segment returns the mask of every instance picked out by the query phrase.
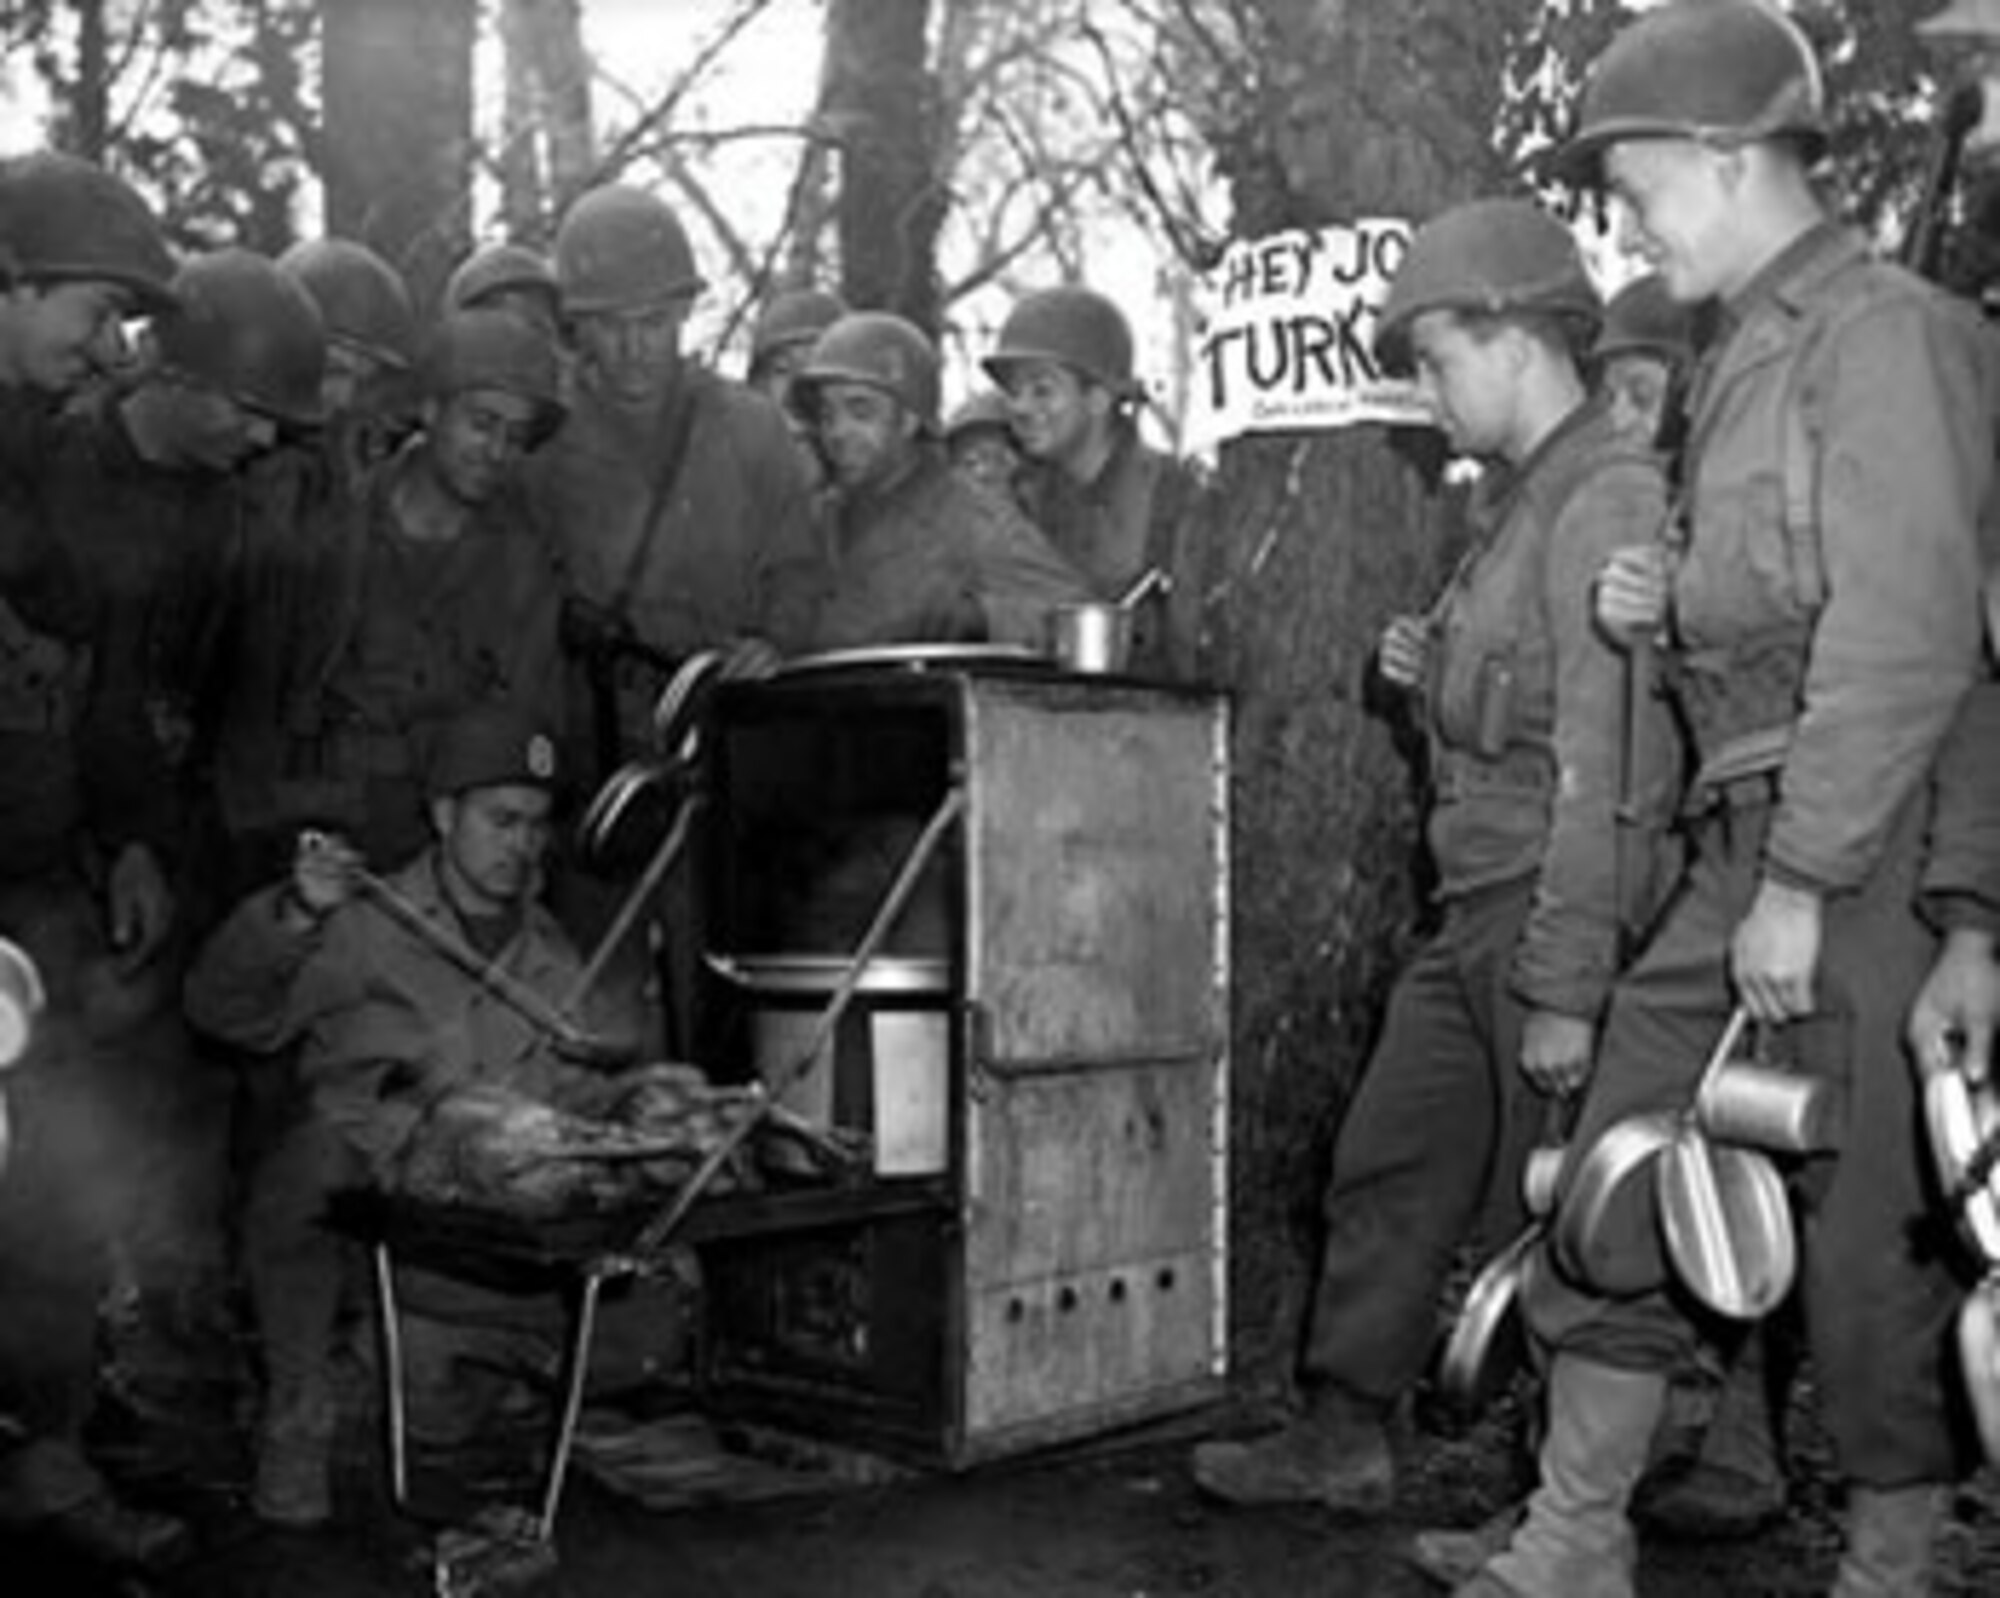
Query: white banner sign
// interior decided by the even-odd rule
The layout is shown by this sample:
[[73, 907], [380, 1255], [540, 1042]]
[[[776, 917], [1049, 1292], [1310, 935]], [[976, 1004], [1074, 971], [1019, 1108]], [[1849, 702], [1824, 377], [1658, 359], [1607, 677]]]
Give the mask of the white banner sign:
[[1387, 378], [1371, 349], [1380, 305], [1409, 245], [1411, 228], [1399, 219], [1372, 218], [1316, 230], [1293, 230], [1232, 244], [1218, 267], [1205, 275], [1200, 299], [1202, 315], [1186, 431], [1188, 446], [1200, 450], [1247, 432], [1338, 428], [1367, 420], [1425, 426], [1432, 418], [1413, 383]]

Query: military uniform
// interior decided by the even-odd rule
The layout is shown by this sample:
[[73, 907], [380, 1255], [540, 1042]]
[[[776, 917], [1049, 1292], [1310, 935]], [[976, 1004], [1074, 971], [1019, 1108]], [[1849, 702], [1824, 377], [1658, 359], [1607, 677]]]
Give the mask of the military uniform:
[[[425, 1105], [444, 1092], [482, 1082], [499, 1083], [551, 1104], [587, 1074], [555, 1057], [547, 1038], [463, 969], [370, 901], [351, 901], [314, 926], [288, 924], [282, 887], [247, 899], [206, 944], [190, 973], [185, 997], [191, 1020], [217, 1037], [264, 1057], [297, 1047], [297, 1072], [310, 1104], [255, 1174], [245, 1221], [246, 1243], [269, 1384], [259, 1471], [260, 1509], [274, 1518], [318, 1519], [326, 1512], [324, 1479], [336, 1418], [327, 1368], [351, 1251], [326, 1222], [330, 1198], [391, 1174]], [[566, 1001], [583, 963], [548, 912], [531, 902], [492, 923], [468, 924], [443, 889], [438, 851], [432, 848], [390, 879], [390, 886], [427, 918], [482, 949], [513, 979], [556, 1005]], [[496, 1315], [544, 1338], [557, 1321], [557, 1306], [542, 1299], [493, 1301], [426, 1276], [417, 1291], [452, 1314]], [[413, 1430], [445, 1440], [466, 1434], [479, 1419], [456, 1411], [454, 1394], [413, 1393]], [[468, 747], [465, 727], [521, 719], [497, 707], [456, 717], [441, 736], [440, 763]], [[425, 1346], [449, 1366], [450, 1331], [429, 1328]], [[467, 786], [516, 780], [487, 771]], [[316, 1490], [299, 1486], [300, 1470], [319, 1476]], [[544, 782], [554, 768], [551, 753], [532, 780]], [[433, 788], [448, 791], [433, 768]]]
[[[266, 529], [274, 544], [248, 551], [238, 582], [245, 612], [286, 597], [295, 601], [244, 621], [265, 648], [244, 648], [244, 673], [231, 679], [230, 733], [218, 757], [218, 792], [231, 833], [245, 835], [270, 826], [335, 825], [351, 832], [370, 859], [385, 867], [408, 860], [426, 838], [421, 773], [425, 739], [446, 719], [473, 702], [504, 698], [531, 705], [553, 725], [562, 709], [555, 564], [547, 532], [518, 488], [504, 489], [474, 511], [458, 537], [435, 544], [408, 538], [388, 506], [400, 461], [393, 461], [361, 483], [357, 498], [327, 505], [307, 527]], [[303, 630], [286, 640], [262, 636], [282, 614]], [[281, 718], [262, 719], [274, 701]]]
[[[1995, 493], [1990, 427], [2000, 383], [1991, 345], [1970, 314], [1896, 269], [1871, 261], [1861, 240], [1828, 225], [1794, 242], [1734, 303], [1693, 390], [1685, 541], [1672, 583], [1678, 694], [1701, 764], [1693, 861], [1670, 917], [1618, 989], [1576, 1151], [1634, 1112], [1682, 1107], [1730, 1012], [1729, 941], [1764, 876], [1823, 893], [1825, 919], [1813, 1014], [1781, 1035], [1798, 1066], [1844, 1087], [1848, 1109], [1840, 1156], [1810, 1171], [1803, 1187], [1805, 1294], [1823, 1410], [1849, 1477], [1879, 1487], [1949, 1479], [1960, 1465], [1938, 1359], [1960, 1293], [1943, 1258], [1923, 1244], [1927, 1207], [1913, 1075], [1899, 1046], [1903, 1022], [1933, 950], [1915, 911], [1928, 775], [1981, 660], [1979, 524]], [[1626, 1301], [1593, 1298], [1544, 1272], [1530, 1301], [1536, 1328], [1559, 1347], [1619, 1368], [1670, 1368], [1693, 1335], [1657, 1267], [1661, 1290]], [[1624, 1243], [1628, 1259], [1658, 1261], [1659, 1239], [1637, 1215]], [[1805, 526], [1794, 519], [1801, 472], [1813, 483]]]
[[[1591, 627], [1589, 577], [1612, 548], [1654, 535], [1664, 515], [1665, 487], [1659, 463], [1618, 434], [1601, 402], [1573, 414], [1526, 462], [1482, 483], [1473, 513], [1475, 545], [1436, 608], [1426, 713], [1436, 795], [1427, 825], [1443, 909], [1442, 926], [1413, 957], [1393, 990], [1383, 1033], [1343, 1120], [1323, 1209], [1328, 1228], [1302, 1369], [1307, 1380], [1385, 1409], [1413, 1385], [1428, 1357], [1436, 1304], [1458, 1248], [1482, 1217], [1519, 1223], [1519, 1169], [1543, 1119], [1542, 1102], [1519, 1068], [1522, 1023], [1530, 1006], [1588, 1019], [1599, 1015], [1615, 973], [1623, 930], [1642, 920], [1656, 884], [1661, 826], [1679, 775], [1676, 739], [1659, 701], [1643, 698], [1643, 725], [1624, 728], [1625, 662]], [[1634, 749], [1636, 814], [1650, 823], [1619, 882], [1621, 737]]]
[[828, 509], [829, 585], [811, 638], [816, 648], [831, 649], [901, 642], [987, 638], [1041, 648], [1047, 615], [1054, 606], [1089, 597], [1082, 575], [1010, 504], [973, 489], [951, 470], [936, 444], [922, 443], [912, 470], [880, 493], [833, 497]]
[[[528, 466], [528, 490], [540, 520], [555, 531], [566, 591], [629, 629], [639, 642], [666, 657], [682, 657], [758, 635], [789, 651], [809, 637], [822, 576], [805, 471], [783, 418], [771, 403], [717, 374], [686, 367], [664, 416], [639, 423], [580, 382], [565, 427]], [[627, 747], [642, 747], [652, 705], [663, 683], [658, 674], [629, 675], [621, 684], [621, 726]]]

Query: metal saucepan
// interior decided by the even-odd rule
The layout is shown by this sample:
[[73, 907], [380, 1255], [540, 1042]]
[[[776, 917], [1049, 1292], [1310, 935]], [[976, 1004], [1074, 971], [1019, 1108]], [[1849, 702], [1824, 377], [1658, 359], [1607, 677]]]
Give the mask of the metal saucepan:
[[1438, 1370], [1439, 1388], [1448, 1402], [1468, 1412], [1480, 1411], [1506, 1388], [1527, 1359], [1527, 1334], [1520, 1301], [1530, 1262], [1545, 1233], [1539, 1221], [1526, 1228], [1487, 1263], [1474, 1280], [1444, 1346]]
[[1657, 1162], [1658, 1207], [1668, 1255], [1680, 1280], [1700, 1301], [1722, 1316], [1753, 1321], [1769, 1313], [1789, 1292], [1798, 1270], [1796, 1237], [1783, 1180], [1771, 1158], [1761, 1150], [1712, 1142], [1696, 1124], [1684, 1124]]
[[1675, 1139], [1681, 1117], [1671, 1110], [1640, 1113], [1611, 1125], [1581, 1157], [1558, 1207], [1550, 1234], [1555, 1259], [1565, 1274], [1610, 1297], [1627, 1297], [1656, 1289], [1665, 1283], [1669, 1270], [1661, 1246], [1654, 1164]]
[[1956, 1331], [1962, 1372], [1985, 1456], [1989, 1462], [2000, 1464], [2000, 1276], [1989, 1274], [1960, 1307]]
[[1693, 1121], [1713, 1140], [1787, 1154], [1832, 1152], [1839, 1147], [1844, 1121], [1845, 1097], [1831, 1082], [1756, 1060], [1734, 1059], [1738, 1043], [1751, 1026], [1748, 1010], [1739, 1006], [1733, 1013], [1699, 1081], [1692, 1104]]
[[1956, 1065], [1930, 1075], [1925, 1085], [1925, 1113], [1932, 1156], [1948, 1205], [1964, 1237], [1988, 1268], [2000, 1268], [2000, 1099], [1991, 1083], [1974, 1084]]
[[1844, 1095], [1829, 1081], [1776, 1066], [1746, 1061], [1730, 1061], [1704, 1079], [1695, 1103], [1695, 1118], [1702, 1131], [1716, 1142], [1793, 1155], [1833, 1152], [1839, 1148], [1844, 1122]]
[[1148, 568], [1114, 600], [1062, 605], [1051, 612], [1048, 622], [1048, 654], [1067, 671], [1089, 674], [1113, 674], [1125, 671], [1129, 663], [1136, 606], [1156, 588], [1170, 586], [1170, 576], [1159, 567]]

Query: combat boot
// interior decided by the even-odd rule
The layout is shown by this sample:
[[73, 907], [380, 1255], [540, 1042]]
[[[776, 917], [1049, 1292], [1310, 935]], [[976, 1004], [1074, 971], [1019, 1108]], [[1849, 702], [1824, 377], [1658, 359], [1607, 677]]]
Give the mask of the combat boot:
[[1945, 1491], [1930, 1484], [1883, 1490], [1851, 1486], [1848, 1496], [1845, 1547], [1830, 1598], [1927, 1598], [1931, 1594], [1937, 1534], [1944, 1516]]
[[1637, 1542], [1625, 1511], [1643, 1469], [1666, 1396], [1664, 1375], [1616, 1368], [1564, 1353], [1553, 1361], [1548, 1380], [1547, 1430], [1540, 1456], [1541, 1480], [1528, 1502], [1528, 1512], [1506, 1547], [1454, 1591], [1454, 1598], [1633, 1598]]
[[1214, 1497], [1239, 1505], [1317, 1504], [1338, 1514], [1371, 1517], [1387, 1512], [1393, 1499], [1393, 1464], [1386, 1427], [1379, 1412], [1343, 1395], [1329, 1393], [1316, 1396], [1303, 1416], [1279, 1432], [1251, 1442], [1216, 1441], [1197, 1446], [1190, 1465], [1197, 1486]]
[[1409, 1562], [1431, 1581], [1449, 1590], [1471, 1581], [1487, 1563], [1506, 1548], [1525, 1515], [1525, 1503], [1519, 1502], [1507, 1505], [1476, 1526], [1464, 1529], [1430, 1529], [1414, 1533], [1408, 1551]]
[[1741, 1357], [1727, 1373], [1697, 1450], [1691, 1460], [1673, 1462], [1643, 1480], [1634, 1498], [1633, 1519], [1645, 1529], [1683, 1540], [1707, 1542], [1745, 1539], [1757, 1534], [1784, 1516], [1786, 1489], [1778, 1422], [1781, 1395], [1773, 1391], [1763, 1357], [1764, 1329], [1753, 1331]]

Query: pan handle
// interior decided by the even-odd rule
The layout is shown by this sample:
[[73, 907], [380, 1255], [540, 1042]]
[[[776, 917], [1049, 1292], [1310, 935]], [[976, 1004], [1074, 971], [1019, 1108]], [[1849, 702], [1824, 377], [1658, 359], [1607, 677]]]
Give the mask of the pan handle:
[[1690, 1109], [1700, 1102], [1713, 1080], [1734, 1056], [1750, 1021], [1750, 1014], [1746, 1006], [1738, 1005], [1733, 1011], [1712, 1054], [1703, 1069], [1690, 1103]]

